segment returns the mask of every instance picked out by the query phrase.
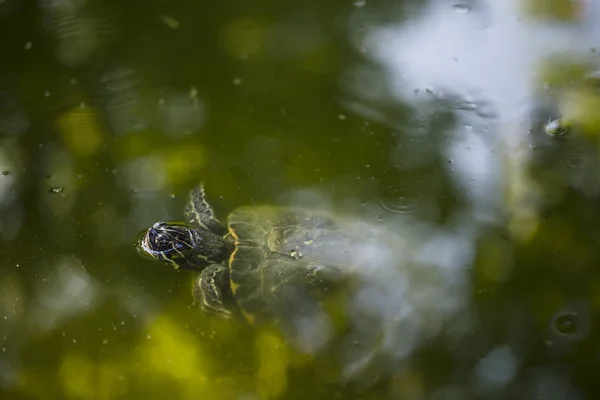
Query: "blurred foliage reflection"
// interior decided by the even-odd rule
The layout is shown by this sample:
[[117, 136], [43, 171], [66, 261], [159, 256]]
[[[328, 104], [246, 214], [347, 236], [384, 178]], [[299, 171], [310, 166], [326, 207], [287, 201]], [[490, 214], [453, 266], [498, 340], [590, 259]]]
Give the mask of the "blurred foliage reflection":
[[[0, 0], [0, 233], [0, 398], [5, 399], [396, 399], [595, 399], [600, 391], [595, 375], [600, 349], [595, 323], [600, 305], [599, 114], [598, 8], [583, 0], [439, 1], [249, 1], [201, 2], [186, 0], [131, 2], [118, 1]], [[135, 246], [141, 232], [157, 220], [181, 221], [190, 188], [205, 181], [214, 207], [222, 220], [238, 206], [263, 203], [326, 209], [357, 223], [368, 221], [380, 229], [374, 258], [388, 256], [391, 265], [361, 264], [359, 271], [369, 283], [347, 297], [329, 299], [327, 320], [338, 330], [350, 321], [361, 327], [346, 336], [334, 337], [322, 352], [302, 351], [277, 329], [260, 328], [204, 315], [190, 294], [193, 277], [140, 257]]]

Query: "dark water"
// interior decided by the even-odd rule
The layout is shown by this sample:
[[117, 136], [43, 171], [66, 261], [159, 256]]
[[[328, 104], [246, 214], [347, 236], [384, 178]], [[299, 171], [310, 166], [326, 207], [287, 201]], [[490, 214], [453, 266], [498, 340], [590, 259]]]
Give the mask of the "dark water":
[[[596, 399], [600, 346], [596, 324], [600, 303], [600, 168], [599, 8], [592, 0], [430, 1], [148, 1], [143, 3], [114, 1], [0, 1], [0, 397], [4, 399], [302, 399], [307, 398], [414, 399]], [[362, 328], [344, 337], [330, 336], [327, 351], [314, 345], [327, 326], [336, 326], [335, 311], [319, 324], [307, 324], [304, 352], [276, 332], [204, 316], [190, 294], [194, 275], [175, 271], [138, 255], [135, 245], [139, 232], [158, 220], [182, 220], [188, 192], [202, 180], [222, 221], [237, 206], [262, 203], [320, 208], [343, 216], [369, 239], [356, 248], [356, 271], [366, 282], [335, 308]]]

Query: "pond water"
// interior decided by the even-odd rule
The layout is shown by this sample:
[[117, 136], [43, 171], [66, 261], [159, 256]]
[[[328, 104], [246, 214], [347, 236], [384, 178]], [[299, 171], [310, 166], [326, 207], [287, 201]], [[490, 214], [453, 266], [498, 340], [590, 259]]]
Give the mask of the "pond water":
[[[286, 2], [265, 0], [202, 2], [184, 0], [133, 2], [0, 0], [0, 227], [0, 398], [5, 399], [471, 399], [595, 399], [600, 391], [595, 375], [600, 362], [600, 342], [595, 324], [600, 310], [600, 74], [600, 8], [591, 0], [367, 0]], [[330, 292], [319, 285], [320, 297], [274, 297], [271, 304], [289, 330], [273, 323], [257, 324], [206, 315], [191, 293], [197, 273], [175, 269], [139, 254], [139, 236], [156, 221], [184, 221], [188, 193], [203, 181], [211, 205], [222, 222], [238, 207], [264, 205], [321, 210], [341, 228], [324, 225], [305, 234], [298, 248], [284, 242], [290, 276], [274, 268], [260, 289], [263, 296], [305, 266], [311, 252], [321, 252], [323, 262], [309, 272], [343, 271], [343, 290]], [[269, 220], [257, 212], [254, 224], [263, 227]]]

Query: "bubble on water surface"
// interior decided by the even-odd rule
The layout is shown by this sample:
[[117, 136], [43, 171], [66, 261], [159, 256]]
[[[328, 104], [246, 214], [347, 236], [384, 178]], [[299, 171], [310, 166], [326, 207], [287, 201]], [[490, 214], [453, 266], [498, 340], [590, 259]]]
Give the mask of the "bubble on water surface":
[[558, 344], [567, 344], [575, 341], [579, 341], [587, 337], [591, 329], [591, 323], [590, 306], [585, 302], [579, 301], [573, 303], [554, 314], [549, 324], [549, 329], [553, 336], [553, 343]]
[[547, 135], [554, 137], [561, 137], [565, 136], [568, 132], [570, 127], [568, 121], [564, 119], [560, 118], [556, 118], [549, 121], [546, 125], [544, 129]]
[[577, 332], [577, 323], [575, 318], [571, 315], [564, 315], [557, 317], [554, 321], [554, 326], [556, 330], [560, 333], [565, 335], [569, 335], [573, 334]]

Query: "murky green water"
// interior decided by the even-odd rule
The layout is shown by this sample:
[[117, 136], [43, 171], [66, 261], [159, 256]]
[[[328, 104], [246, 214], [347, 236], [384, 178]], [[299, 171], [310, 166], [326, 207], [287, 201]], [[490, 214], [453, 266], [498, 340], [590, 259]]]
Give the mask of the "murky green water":
[[[598, 55], [600, 14], [592, 1], [377, 1], [293, 2], [257, 1], [215, 3], [190, 1], [86, 2], [0, 0], [0, 244], [0, 398], [5, 399], [433, 399], [595, 399], [600, 348], [595, 323], [600, 305], [600, 191]], [[297, 317], [304, 305], [288, 310], [302, 345], [275, 329], [206, 316], [191, 296], [194, 273], [173, 270], [137, 254], [138, 234], [158, 220], [181, 222], [189, 191], [202, 180], [221, 221], [238, 206], [264, 204], [325, 210], [365, 236], [362, 246], [334, 244], [331, 254], [351, 254], [347, 272], [359, 283], [323, 301], [325, 312], [319, 319]]]

